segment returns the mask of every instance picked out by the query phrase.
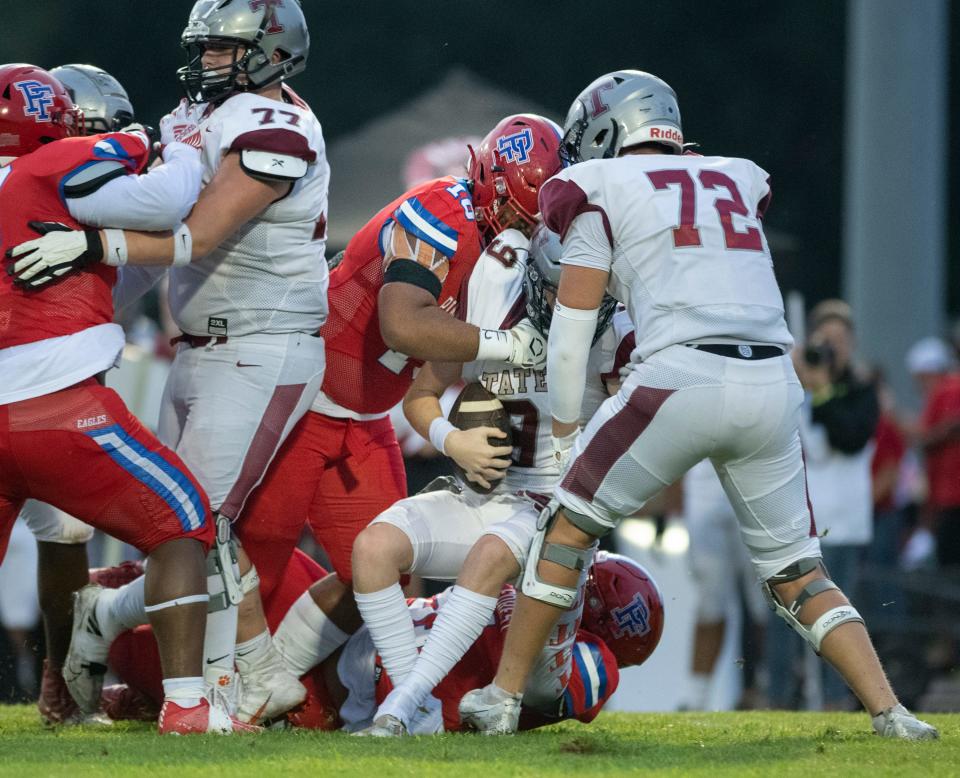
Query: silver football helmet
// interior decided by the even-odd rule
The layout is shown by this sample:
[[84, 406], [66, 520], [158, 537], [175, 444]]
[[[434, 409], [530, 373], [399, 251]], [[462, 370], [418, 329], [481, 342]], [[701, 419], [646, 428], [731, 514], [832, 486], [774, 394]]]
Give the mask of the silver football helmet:
[[621, 70], [601, 76], [580, 93], [569, 110], [565, 121], [561, 155], [570, 164], [593, 159], [615, 158], [623, 148], [642, 143], [660, 143], [677, 155], [683, 152], [683, 136], [680, 114], [675, 92], [667, 83], [652, 74], [635, 70]]
[[[562, 267], [560, 261], [562, 246], [558, 235], [541, 224], [535, 231], [530, 242], [529, 257], [524, 278], [526, 301], [526, 307], [528, 318], [543, 336], [547, 338], [552, 318], [553, 308], [559, 286]], [[597, 341], [607, 327], [616, 307], [616, 300], [606, 293], [599, 309], [597, 326], [592, 343]]]
[[134, 110], [126, 91], [119, 81], [101, 68], [86, 64], [69, 64], [52, 69], [50, 73], [62, 83], [74, 101], [84, 113], [85, 134], [90, 135], [118, 130], [134, 121]]
[[[221, 100], [239, 91], [255, 91], [274, 83], [285, 80], [305, 69], [310, 43], [306, 22], [299, 0], [196, 0], [181, 38], [181, 44], [190, 54], [189, 64], [178, 70], [178, 76], [190, 101], [196, 103]], [[209, 43], [234, 49], [233, 63], [225, 67], [205, 69], [201, 60], [204, 48]], [[274, 53], [279, 53], [279, 59], [274, 61]]]

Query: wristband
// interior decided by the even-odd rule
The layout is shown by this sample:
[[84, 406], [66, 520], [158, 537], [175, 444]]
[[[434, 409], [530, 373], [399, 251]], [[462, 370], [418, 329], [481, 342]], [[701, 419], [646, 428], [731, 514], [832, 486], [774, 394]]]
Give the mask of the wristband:
[[174, 252], [172, 265], [176, 266], [189, 264], [192, 257], [192, 234], [189, 227], [185, 224], [181, 224], [174, 232], [173, 236], [174, 244]]
[[105, 242], [103, 263], [112, 266], [118, 267], [127, 264], [128, 258], [127, 246], [124, 231], [120, 229], [104, 229]]
[[429, 429], [429, 439], [431, 443], [437, 450], [446, 455], [445, 447], [445, 442], [448, 435], [452, 432], [459, 429], [448, 420], [441, 415], [432, 420]]
[[508, 331], [501, 330], [479, 329], [479, 343], [476, 357], [476, 361], [485, 361], [506, 362], [510, 361], [512, 350], [511, 336]]

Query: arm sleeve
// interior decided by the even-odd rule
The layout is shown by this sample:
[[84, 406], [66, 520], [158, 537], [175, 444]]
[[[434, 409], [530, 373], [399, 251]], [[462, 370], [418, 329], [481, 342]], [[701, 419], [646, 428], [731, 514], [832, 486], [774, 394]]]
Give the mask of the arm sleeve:
[[171, 143], [164, 150], [164, 164], [141, 176], [127, 175], [107, 181], [97, 190], [85, 196], [66, 200], [71, 216], [87, 226], [158, 231], [172, 229], [185, 218], [195, 203], [201, 188], [202, 167], [198, 150], [180, 143]]
[[612, 249], [607, 239], [601, 214], [594, 212], [588, 212], [578, 216], [572, 223], [562, 244], [561, 264], [577, 265], [609, 272], [613, 263]]
[[874, 387], [866, 384], [849, 383], [844, 393], [841, 389], [832, 399], [813, 407], [812, 422], [823, 426], [831, 447], [844, 454], [855, 454], [863, 449], [875, 433], [879, 415], [878, 401]]
[[586, 311], [562, 306], [559, 302], [555, 305], [548, 340], [547, 373], [550, 377], [548, 395], [552, 417], [563, 423], [579, 422], [585, 387], [587, 364], [598, 317], [598, 310]]

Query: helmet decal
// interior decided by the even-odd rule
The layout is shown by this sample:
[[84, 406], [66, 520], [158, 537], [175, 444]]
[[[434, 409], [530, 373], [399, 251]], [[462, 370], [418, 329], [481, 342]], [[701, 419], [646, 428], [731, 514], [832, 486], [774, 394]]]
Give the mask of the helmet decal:
[[500, 137], [497, 142], [497, 151], [505, 161], [520, 164], [528, 162], [530, 158], [529, 152], [533, 145], [533, 136], [530, 128], [526, 127], [518, 132]]
[[13, 86], [20, 91], [24, 99], [23, 113], [27, 116], [32, 116], [36, 122], [51, 122], [51, 116], [48, 110], [54, 103], [54, 90], [52, 86], [36, 80], [14, 82]]
[[650, 631], [649, 618], [649, 610], [645, 604], [643, 595], [637, 593], [627, 605], [610, 610], [614, 621], [614, 632], [617, 637], [628, 635], [632, 637], [639, 637], [646, 634]]
[[267, 19], [265, 30], [265, 34], [276, 34], [282, 32], [285, 28], [278, 20], [276, 8], [284, 5], [284, 0], [248, 0], [251, 10], [256, 12], [265, 7]]
[[602, 82], [589, 92], [590, 102], [591, 119], [595, 119], [610, 109], [610, 106], [603, 99], [601, 92], [614, 89], [616, 86], [616, 82], [614, 80]]

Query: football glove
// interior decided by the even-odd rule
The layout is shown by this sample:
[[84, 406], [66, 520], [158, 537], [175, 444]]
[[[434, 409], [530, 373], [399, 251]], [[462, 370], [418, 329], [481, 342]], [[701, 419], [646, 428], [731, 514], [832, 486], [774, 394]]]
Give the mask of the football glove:
[[29, 289], [39, 289], [57, 280], [66, 274], [83, 269], [102, 260], [104, 252], [99, 230], [76, 231], [61, 223], [32, 221], [27, 224], [42, 237], [22, 243], [7, 250], [6, 258], [14, 260], [7, 268], [7, 273], [18, 286]]
[[194, 106], [183, 99], [176, 108], [161, 119], [159, 125], [161, 146], [165, 146], [173, 142], [182, 142], [200, 149], [202, 143], [199, 128], [200, 115]]
[[508, 362], [526, 368], [540, 368], [545, 366], [547, 357], [547, 344], [544, 337], [529, 320], [525, 319], [508, 331], [511, 337], [511, 352]]

